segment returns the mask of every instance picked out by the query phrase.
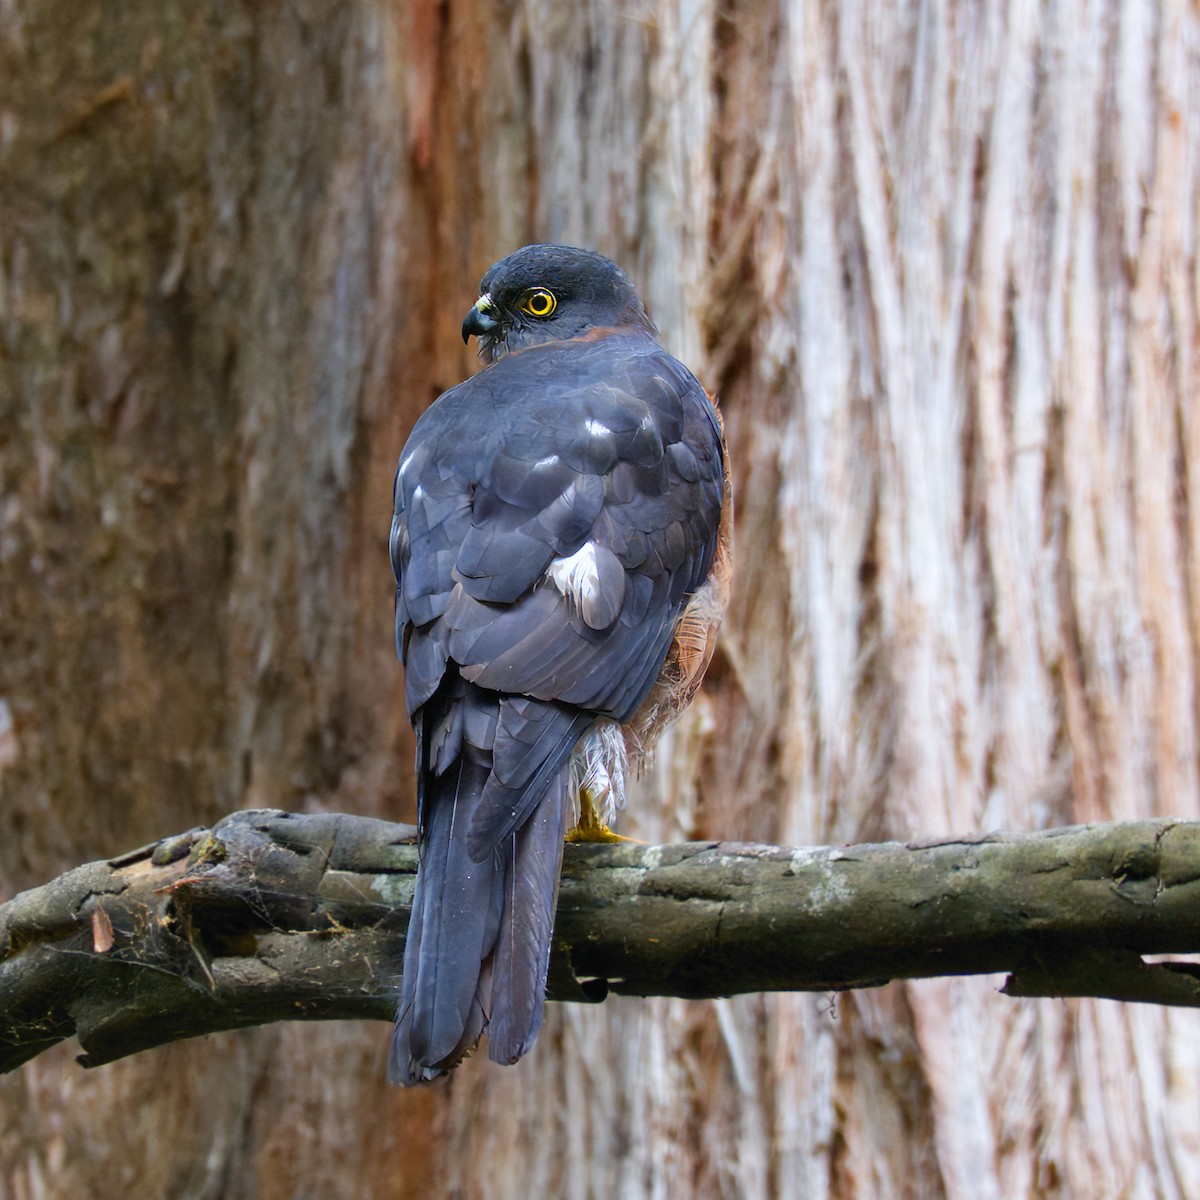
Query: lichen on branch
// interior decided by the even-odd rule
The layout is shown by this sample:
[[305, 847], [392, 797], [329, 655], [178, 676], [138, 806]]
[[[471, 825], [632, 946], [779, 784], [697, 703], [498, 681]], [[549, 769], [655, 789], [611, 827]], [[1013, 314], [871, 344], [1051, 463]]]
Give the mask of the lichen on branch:
[[[566, 846], [551, 972], [551, 996], [559, 1000], [598, 1001], [609, 992], [701, 998], [765, 990], [840, 990], [920, 977], [1007, 972], [1009, 996], [1090, 996], [1200, 1007], [1200, 971], [1190, 962], [1144, 962], [1143, 955], [1200, 952], [1200, 822], [1157, 820], [1051, 829], [1037, 834], [996, 834], [927, 843], [794, 848], [734, 843]], [[186, 1037], [281, 1020], [392, 1018], [417, 861], [414, 828], [351, 815], [249, 810], [108, 860], [81, 866], [0, 906], [0, 1071], [10, 1070], [64, 1039], [77, 1035], [88, 1067]]]

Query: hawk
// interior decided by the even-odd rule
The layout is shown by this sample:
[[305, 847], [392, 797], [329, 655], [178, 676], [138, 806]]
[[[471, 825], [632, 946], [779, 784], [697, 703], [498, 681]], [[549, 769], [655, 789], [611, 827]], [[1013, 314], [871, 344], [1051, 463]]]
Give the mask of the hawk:
[[390, 1076], [405, 1085], [433, 1078], [455, 1066], [487, 1030], [490, 1059], [511, 1064], [531, 1048], [541, 1025], [562, 849], [578, 794], [586, 807], [619, 804], [626, 751], [641, 755], [658, 729], [690, 700], [709, 661], [723, 602], [729, 505], [721, 420], [701, 385], [662, 345], [632, 283], [614, 263], [592, 251], [556, 245], [529, 245], [490, 267], [462, 327], [464, 342], [475, 334], [485, 369], [442, 395], [417, 421], [398, 463], [389, 553], [396, 578], [396, 635], [417, 747], [419, 867], [404, 957], [403, 984], [390, 1058]]

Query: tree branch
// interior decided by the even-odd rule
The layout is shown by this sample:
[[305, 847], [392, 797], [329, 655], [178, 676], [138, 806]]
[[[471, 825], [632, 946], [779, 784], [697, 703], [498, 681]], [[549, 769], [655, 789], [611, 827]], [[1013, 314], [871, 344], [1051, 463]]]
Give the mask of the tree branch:
[[[1005, 991], [1012, 996], [1090, 996], [1200, 1006], [1200, 968], [1187, 962], [1146, 964], [1141, 955], [1200, 952], [1200, 823], [1158, 820], [977, 837], [936, 843], [794, 849], [730, 843], [566, 846], [550, 990], [558, 1000], [597, 1001], [609, 993], [708, 997], [763, 990], [835, 990], [879, 985], [892, 979], [1010, 971]], [[86, 1067], [189, 1036], [285, 1019], [391, 1018], [416, 865], [413, 828], [350, 815], [299, 815], [255, 809], [113, 859], [85, 865], [0, 906], [0, 1071], [10, 1070], [61, 1040], [78, 1034]]]

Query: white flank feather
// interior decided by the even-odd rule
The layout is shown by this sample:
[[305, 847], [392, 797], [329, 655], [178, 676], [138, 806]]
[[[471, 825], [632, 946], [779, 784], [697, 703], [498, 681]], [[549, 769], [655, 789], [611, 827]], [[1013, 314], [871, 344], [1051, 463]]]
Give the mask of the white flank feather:
[[586, 542], [572, 555], [556, 559], [547, 568], [546, 575], [564, 597], [574, 602], [579, 611], [584, 612], [589, 610], [599, 591], [599, 571], [597, 563], [595, 543]]

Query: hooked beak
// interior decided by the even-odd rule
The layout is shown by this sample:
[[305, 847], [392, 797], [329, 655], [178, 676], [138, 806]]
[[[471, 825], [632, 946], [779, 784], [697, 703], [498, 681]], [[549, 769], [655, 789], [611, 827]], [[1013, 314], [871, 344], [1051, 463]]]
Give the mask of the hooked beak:
[[468, 313], [462, 324], [462, 334], [464, 343], [468, 342], [471, 335], [482, 337], [492, 333], [499, 327], [500, 323], [494, 314], [496, 307], [489, 295], [484, 293]]

